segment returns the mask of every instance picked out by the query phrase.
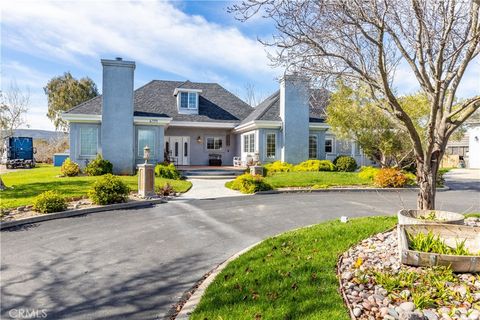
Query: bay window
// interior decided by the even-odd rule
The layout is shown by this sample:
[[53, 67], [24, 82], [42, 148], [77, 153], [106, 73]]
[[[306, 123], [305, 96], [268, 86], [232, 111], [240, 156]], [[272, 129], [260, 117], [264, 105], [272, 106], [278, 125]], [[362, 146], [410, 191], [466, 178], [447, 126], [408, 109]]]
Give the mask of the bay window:
[[96, 156], [97, 152], [98, 142], [98, 128], [93, 126], [81, 126], [79, 136], [80, 137], [79, 142], [80, 156], [90, 157], [92, 156]]

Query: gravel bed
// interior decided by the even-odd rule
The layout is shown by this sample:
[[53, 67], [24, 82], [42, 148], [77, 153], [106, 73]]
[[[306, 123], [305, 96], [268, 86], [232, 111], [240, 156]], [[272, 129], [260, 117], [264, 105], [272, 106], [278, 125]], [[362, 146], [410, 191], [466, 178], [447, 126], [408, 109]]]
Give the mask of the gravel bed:
[[[423, 272], [422, 268], [406, 266], [400, 263], [398, 251], [397, 231], [395, 230], [376, 235], [361, 242], [344, 253], [339, 261], [338, 273], [345, 302], [351, 311], [353, 319], [382, 320], [445, 320], [449, 319], [480, 320], [480, 274], [453, 274], [457, 281], [447, 284], [456, 295], [450, 296], [448, 304], [437, 308], [425, 309], [418, 309], [412, 301], [410, 290], [404, 290], [398, 295], [394, 295], [375, 283], [374, 278], [366, 270], [389, 271], [395, 273], [402, 271], [408, 271]], [[465, 225], [480, 226], [480, 218], [469, 218], [465, 220]]]

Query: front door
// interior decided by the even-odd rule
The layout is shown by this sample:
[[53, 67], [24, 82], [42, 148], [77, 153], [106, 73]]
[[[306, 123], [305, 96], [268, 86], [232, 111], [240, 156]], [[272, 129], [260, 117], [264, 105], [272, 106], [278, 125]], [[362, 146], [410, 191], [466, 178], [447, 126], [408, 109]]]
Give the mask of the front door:
[[171, 159], [175, 165], [190, 165], [190, 137], [186, 136], [185, 137], [179, 136], [165, 136], [165, 149], [168, 153]]

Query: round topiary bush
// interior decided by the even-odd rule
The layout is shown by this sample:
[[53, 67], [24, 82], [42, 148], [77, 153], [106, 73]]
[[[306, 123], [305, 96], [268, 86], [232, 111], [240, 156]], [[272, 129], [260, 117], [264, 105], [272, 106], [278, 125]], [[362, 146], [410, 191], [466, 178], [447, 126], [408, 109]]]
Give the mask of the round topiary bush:
[[178, 171], [173, 163], [169, 163], [171, 164], [157, 164], [155, 168], [155, 172], [156, 176], [168, 179], [172, 179], [177, 180], [181, 178], [181, 175], [179, 171]]
[[92, 176], [98, 176], [108, 174], [112, 174], [113, 172], [113, 165], [110, 161], [103, 159], [101, 155], [99, 153], [96, 158], [90, 162], [89, 162], [84, 171], [87, 175]]
[[64, 198], [55, 191], [47, 191], [42, 193], [35, 198], [33, 202], [33, 209], [38, 212], [43, 213], [51, 213], [56, 212], [63, 211], [67, 209], [67, 204]]
[[67, 158], [63, 163], [61, 167], [61, 172], [63, 176], [71, 177], [73, 176], [77, 176], [81, 171], [79, 165], [71, 160], [70, 158]]
[[400, 170], [396, 168], [382, 168], [375, 174], [374, 179], [374, 184], [380, 187], [388, 187], [399, 188], [404, 187], [407, 183], [408, 179], [406, 175]]
[[354, 158], [350, 156], [341, 155], [341, 156], [336, 157], [333, 162], [338, 172], [339, 171], [348, 172], [352, 172], [356, 170], [357, 166], [357, 164]]
[[88, 192], [88, 195], [92, 202], [96, 204], [104, 205], [123, 202], [127, 200], [129, 192], [129, 187], [118, 177], [111, 174], [105, 174], [96, 181]]

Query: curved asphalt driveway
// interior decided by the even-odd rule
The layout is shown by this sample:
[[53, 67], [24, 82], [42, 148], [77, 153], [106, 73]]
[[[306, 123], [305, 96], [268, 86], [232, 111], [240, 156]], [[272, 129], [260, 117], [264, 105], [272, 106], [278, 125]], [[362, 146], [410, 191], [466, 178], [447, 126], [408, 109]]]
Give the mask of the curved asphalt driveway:
[[[44, 310], [50, 319], [152, 319], [163, 318], [173, 303], [204, 274], [236, 252], [262, 239], [290, 229], [316, 223], [342, 215], [355, 216], [394, 214], [399, 208], [415, 206], [415, 192], [325, 192], [321, 193], [264, 195], [202, 200], [179, 200], [149, 208], [113, 211], [45, 222], [19, 229], [1, 232], [1, 319], [8, 319], [18, 314], [19, 310]], [[480, 211], [480, 192], [473, 190], [438, 192], [437, 208], [462, 212]]]

